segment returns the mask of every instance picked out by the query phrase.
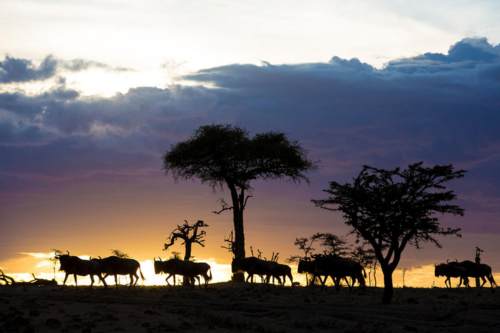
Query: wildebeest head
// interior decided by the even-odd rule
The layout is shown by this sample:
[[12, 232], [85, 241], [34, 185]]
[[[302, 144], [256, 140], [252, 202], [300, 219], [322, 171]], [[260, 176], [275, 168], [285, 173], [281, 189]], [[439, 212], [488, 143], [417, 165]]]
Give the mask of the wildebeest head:
[[443, 263], [435, 265], [435, 277], [437, 277], [445, 275], [447, 268], [447, 264], [444, 264]]
[[75, 263], [78, 259], [78, 257], [69, 255], [70, 254], [62, 254], [56, 257], [59, 260], [60, 264], [60, 269], [61, 271], [65, 271], [69, 270], [74, 267]]
[[157, 261], [155, 257], [154, 259], [154, 268], [155, 274], [159, 274], [164, 271], [163, 270], [162, 268], [163, 266], [163, 261], [159, 257]]

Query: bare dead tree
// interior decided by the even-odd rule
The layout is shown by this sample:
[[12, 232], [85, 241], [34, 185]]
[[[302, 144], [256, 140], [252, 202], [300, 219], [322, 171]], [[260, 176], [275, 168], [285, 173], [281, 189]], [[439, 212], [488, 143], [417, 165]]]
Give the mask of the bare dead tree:
[[164, 244], [164, 251], [168, 250], [179, 238], [184, 242], [181, 244], [185, 246], [184, 260], [189, 261], [192, 256], [192, 245], [197, 244], [204, 247], [206, 231], [201, 229], [209, 226], [204, 221], [200, 220], [193, 224], [188, 224], [190, 223], [186, 219], [182, 225], [178, 225], [171, 233], [168, 239], [167, 243]]
[[224, 238], [224, 241], [225, 245], [220, 246], [233, 254], [233, 258], [234, 256], [235, 250], [235, 246], [234, 235], [233, 231], [231, 231], [228, 237]]

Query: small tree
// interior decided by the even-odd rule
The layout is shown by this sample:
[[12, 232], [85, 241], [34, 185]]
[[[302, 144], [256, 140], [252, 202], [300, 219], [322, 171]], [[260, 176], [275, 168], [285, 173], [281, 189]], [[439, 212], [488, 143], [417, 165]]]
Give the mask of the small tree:
[[58, 259], [59, 257], [62, 253], [63, 252], [57, 249], [52, 249], [52, 251], [53, 255], [49, 258], [49, 260], [52, 264], [53, 272], [53, 278], [55, 281], [56, 277], [56, 271]]
[[111, 251], [112, 255], [120, 258], [129, 258], [129, 255], [126, 253], [118, 249], [111, 249]]
[[[234, 258], [240, 259], [245, 257], [244, 222], [244, 211], [251, 196], [247, 193], [251, 190], [251, 182], [257, 179], [271, 179], [286, 178], [296, 181], [307, 180], [304, 173], [313, 167], [313, 163], [307, 159], [303, 150], [297, 142], [289, 140], [283, 133], [267, 132], [250, 137], [246, 131], [240, 128], [229, 125], [207, 125], [199, 128], [192, 137], [175, 145], [164, 155], [164, 169], [168, 172], [172, 172], [175, 178], [189, 179], [197, 178], [215, 188], [225, 186], [230, 191], [231, 205], [222, 200], [222, 208], [214, 213], [220, 214], [225, 211], [232, 210], [234, 231]], [[235, 280], [242, 281], [244, 277], [240, 274]]]
[[192, 256], [192, 245], [197, 244], [204, 247], [206, 231], [201, 229], [209, 226], [203, 220], [199, 220], [195, 223], [191, 225], [186, 219], [182, 225], [178, 225], [170, 234], [167, 243], [164, 244], [164, 249], [165, 251], [169, 249], [175, 243], [177, 239], [181, 239], [184, 243], [180, 244], [185, 246], [184, 261], [189, 261]]
[[[171, 233], [168, 239], [167, 243], [164, 244], [164, 251], [168, 250], [179, 238], [184, 242], [180, 245], [185, 245], [184, 261], [189, 261], [192, 256], [192, 245], [197, 244], [204, 247], [206, 231], [201, 229], [209, 226], [203, 220], [199, 220], [195, 223], [191, 225], [186, 219], [182, 225], [178, 225]], [[189, 279], [184, 275], [183, 282], [184, 285], [189, 285]]]
[[312, 239], [320, 241], [323, 248], [323, 254], [328, 255], [340, 257], [344, 257], [349, 253], [350, 249], [346, 241], [342, 238], [334, 234], [330, 233], [318, 233], [314, 235], [313, 234]]
[[393, 295], [393, 284], [392, 275], [399, 263], [403, 252], [409, 243], [419, 249], [422, 242], [430, 241], [440, 248], [436, 235], [458, 235], [460, 229], [442, 228], [437, 214], [463, 215], [463, 209], [457, 205], [451, 203], [456, 197], [454, 192], [447, 189], [445, 185], [450, 181], [464, 176], [465, 170], [454, 170], [453, 165], [438, 165], [425, 168], [422, 162], [413, 164], [402, 170], [399, 168], [388, 170], [364, 166], [358, 176], [350, 183], [343, 184], [333, 181], [328, 189], [324, 190], [329, 196], [325, 199], [312, 201], [318, 206], [322, 208], [341, 212], [347, 225], [352, 226], [352, 231], [359, 239], [363, 239], [371, 245], [384, 275], [384, 284], [383, 303], [390, 303]]

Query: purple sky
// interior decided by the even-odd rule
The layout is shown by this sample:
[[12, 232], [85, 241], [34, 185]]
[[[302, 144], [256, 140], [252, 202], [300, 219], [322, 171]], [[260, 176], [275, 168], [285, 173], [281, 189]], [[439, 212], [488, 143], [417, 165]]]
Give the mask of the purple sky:
[[[169, 230], [184, 219], [206, 219], [213, 227], [208, 253], [221, 257], [226, 254], [219, 248], [223, 237], [230, 229], [230, 218], [211, 215], [223, 193], [214, 193], [205, 186], [195, 183], [176, 183], [162, 173], [161, 156], [171, 145], [189, 136], [200, 124], [229, 123], [244, 127], [252, 133], [271, 130], [286, 132], [289, 137], [300, 141], [312, 159], [319, 161], [320, 168], [310, 174], [311, 184], [294, 185], [281, 182], [256, 183], [255, 197], [249, 205], [246, 230], [251, 244], [259, 244], [269, 252], [275, 249], [291, 255], [294, 237], [328, 230], [344, 235], [347, 230], [335, 214], [318, 210], [308, 200], [320, 197], [329, 180], [348, 181], [365, 164], [381, 167], [403, 166], [421, 160], [428, 164], [451, 163], [468, 171], [465, 178], [452, 184], [466, 210], [465, 217], [445, 221], [450, 225], [463, 227], [465, 238], [452, 243], [449, 250], [435, 255], [444, 258], [448, 255], [472, 253], [474, 245], [484, 246], [491, 261], [500, 262], [496, 255], [500, 237], [500, 49], [481, 37], [457, 41], [446, 54], [426, 53], [414, 57], [390, 61], [381, 70], [355, 59], [331, 58], [330, 62], [314, 63], [245, 65], [237, 64], [199, 70], [183, 77], [183, 84], [166, 87], [138, 87], [111, 97], [84, 96], [66, 85], [60, 71], [80, 72], [92, 67], [107, 68], [113, 71], [129, 71], [93, 61], [67, 61], [49, 56], [41, 63], [12, 56], [0, 60], [0, 82], [4, 84], [55, 81], [49, 88], [37, 93], [9, 90], [0, 90], [0, 259], [9, 258], [22, 251], [46, 251], [54, 247], [104, 253], [116, 246], [145, 257], [161, 253], [161, 243]], [[432, 259], [422, 254], [422, 261]]]

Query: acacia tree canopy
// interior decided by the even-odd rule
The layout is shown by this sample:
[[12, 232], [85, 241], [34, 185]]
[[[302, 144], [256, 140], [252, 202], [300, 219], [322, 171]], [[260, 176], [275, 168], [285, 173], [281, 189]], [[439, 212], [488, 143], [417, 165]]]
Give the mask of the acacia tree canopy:
[[440, 248], [436, 235], [459, 235], [460, 229], [441, 227], [439, 218], [441, 214], [463, 215], [463, 209], [452, 202], [456, 199], [456, 195], [453, 191], [446, 188], [446, 183], [450, 181], [464, 176], [465, 170], [455, 170], [452, 165], [438, 165], [431, 167], [425, 167], [422, 162], [409, 165], [406, 169], [397, 168], [390, 170], [380, 169], [368, 166], [364, 166], [358, 176], [350, 183], [343, 184], [333, 181], [325, 191], [329, 197], [322, 200], [312, 200], [316, 205], [322, 208], [341, 212], [347, 225], [352, 226], [352, 232], [359, 238], [364, 240], [370, 244], [381, 267], [384, 274], [385, 287], [384, 292], [384, 302], [389, 303], [392, 297], [392, 273], [398, 265], [405, 247], [409, 244], [419, 248], [422, 242], [430, 241]]
[[164, 157], [164, 169], [173, 173], [174, 177], [186, 179], [197, 178], [214, 186], [222, 186], [226, 183], [231, 183], [240, 188], [248, 189], [251, 181], [258, 178], [263, 179], [273, 179], [286, 177], [296, 181], [307, 180], [304, 172], [308, 170], [314, 165], [307, 159], [303, 150], [297, 142], [288, 140], [283, 133], [270, 132], [255, 135], [252, 139], [244, 129], [227, 125], [206, 125], [199, 128], [191, 138], [175, 145]]

